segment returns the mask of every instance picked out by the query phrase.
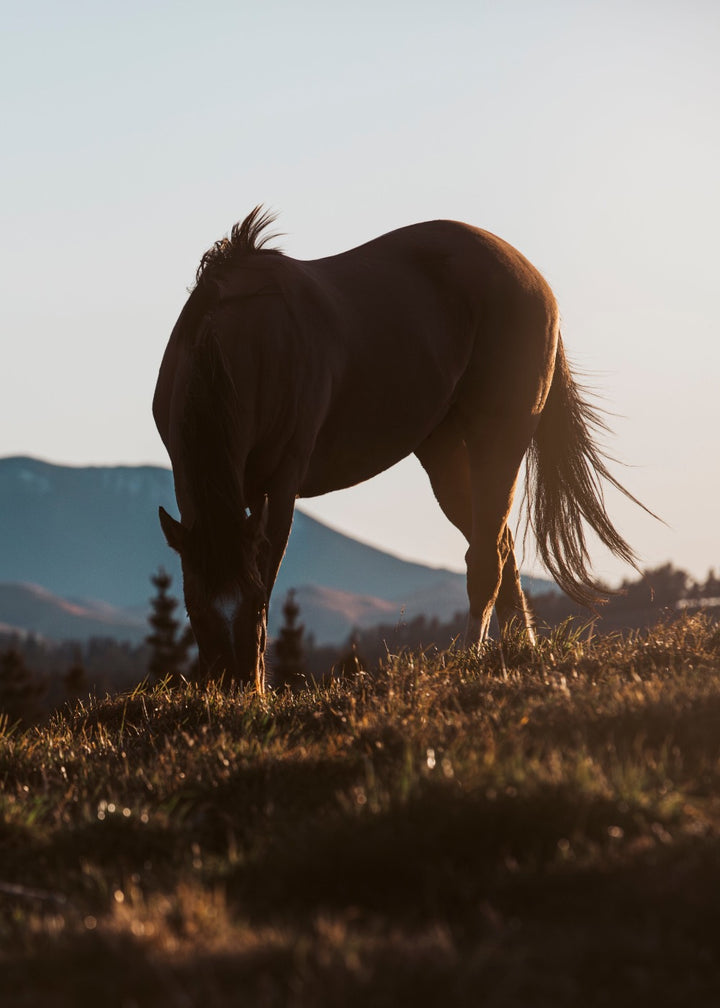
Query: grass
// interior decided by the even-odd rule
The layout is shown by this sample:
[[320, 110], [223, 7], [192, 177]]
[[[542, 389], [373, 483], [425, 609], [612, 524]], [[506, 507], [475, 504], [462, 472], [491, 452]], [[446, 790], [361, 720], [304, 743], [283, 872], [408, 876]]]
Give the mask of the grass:
[[45, 725], [20, 733], [5, 726], [0, 741], [0, 996], [1, 1005], [89, 1005], [408, 1006], [716, 1005], [720, 997], [720, 630], [700, 615], [638, 635], [584, 640], [567, 625], [531, 649], [520, 638], [505, 647], [505, 668], [497, 650], [389, 656], [378, 676], [269, 696], [159, 687], [80, 704]]

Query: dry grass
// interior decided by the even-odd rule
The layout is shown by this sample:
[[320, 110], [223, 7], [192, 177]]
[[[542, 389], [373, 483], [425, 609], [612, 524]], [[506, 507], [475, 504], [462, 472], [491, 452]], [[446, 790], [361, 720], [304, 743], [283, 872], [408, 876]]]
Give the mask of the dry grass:
[[4, 1006], [37, 1005], [326, 1005], [609, 1005], [720, 1004], [720, 908], [720, 631], [700, 616], [638, 636], [598, 638], [588, 643], [566, 626], [532, 650], [519, 639], [506, 647], [504, 669], [497, 650], [389, 657], [380, 675], [293, 694], [258, 696], [157, 688], [79, 705], [48, 726], [0, 738], [0, 1001]]

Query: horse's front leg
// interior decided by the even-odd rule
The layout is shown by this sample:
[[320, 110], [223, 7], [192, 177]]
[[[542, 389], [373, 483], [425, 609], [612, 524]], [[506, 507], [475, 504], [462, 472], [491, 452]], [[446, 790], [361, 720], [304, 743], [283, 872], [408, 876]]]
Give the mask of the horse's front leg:
[[296, 495], [285, 492], [270, 492], [267, 496], [267, 515], [264, 531], [264, 540], [260, 546], [260, 559], [259, 566], [266, 593], [268, 604], [286, 549], [292, 525]]
[[[263, 515], [258, 523], [257, 568], [264, 590], [264, 607], [259, 616], [267, 627], [271, 595], [286, 548], [291, 529], [294, 511], [295, 494], [282, 487], [271, 487], [261, 502], [256, 505], [252, 512]], [[264, 635], [258, 661], [257, 686], [259, 692], [265, 692], [265, 667], [264, 654], [266, 646], [266, 635]]]

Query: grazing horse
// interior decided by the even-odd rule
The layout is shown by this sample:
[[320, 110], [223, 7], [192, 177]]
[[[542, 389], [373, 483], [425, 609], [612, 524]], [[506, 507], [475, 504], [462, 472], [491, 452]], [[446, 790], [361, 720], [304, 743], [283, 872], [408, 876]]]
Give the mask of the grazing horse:
[[516, 249], [492, 234], [459, 222], [440, 220], [403, 227], [345, 253], [310, 261], [296, 260], [269, 246], [265, 230], [274, 218], [258, 207], [201, 258], [195, 285], [172, 332], [159, 373], [152, 411], [172, 463], [181, 523], [160, 509], [160, 521], [169, 545], [181, 555], [186, 606], [207, 675], [264, 686], [268, 602], [288, 540], [296, 498], [320, 495], [365, 481], [414, 452], [425, 470], [442, 511], [467, 539], [468, 642], [486, 640], [494, 606], [503, 632], [514, 618], [533, 636], [508, 521], [522, 460], [526, 456], [526, 505], [542, 561], [564, 592], [585, 605], [595, 600], [600, 589], [590, 574], [585, 523], [615, 555], [634, 565], [634, 552], [614, 528], [603, 504], [601, 479], [630, 495], [609, 472], [592, 433], [602, 420], [582, 398], [563, 354], [556, 302], [544, 278]]

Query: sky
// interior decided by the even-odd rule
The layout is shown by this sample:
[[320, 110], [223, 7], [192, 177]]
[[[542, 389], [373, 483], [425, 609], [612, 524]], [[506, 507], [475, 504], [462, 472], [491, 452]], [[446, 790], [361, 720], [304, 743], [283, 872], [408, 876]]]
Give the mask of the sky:
[[[0, 456], [26, 454], [62, 464], [170, 464], [152, 421], [151, 401], [159, 363], [202, 252], [260, 201], [276, 211], [285, 253], [301, 259], [333, 254], [408, 223], [437, 218], [460, 219], [498, 234], [520, 249], [546, 275], [560, 304], [567, 354], [610, 414], [614, 435], [607, 443], [619, 479], [665, 521], [663, 525], [611, 492], [608, 508], [647, 568], [671, 561], [699, 578], [720, 564], [718, 433], [720, 429], [720, 345], [717, 316], [720, 215], [720, 7], [715, 0], [546, 0], [339, 3], [333, 2], [77, 2], [4, 5], [0, 65], [3, 122], [0, 333], [3, 367], [0, 401]], [[307, 512], [346, 533], [411, 559], [462, 570], [465, 542], [440, 513], [420, 466], [411, 459], [358, 488], [300, 503]], [[612, 584], [633, 574], [596, 547], [595, 569]], [[524, 569], [539, 571], [530, 553]]]

